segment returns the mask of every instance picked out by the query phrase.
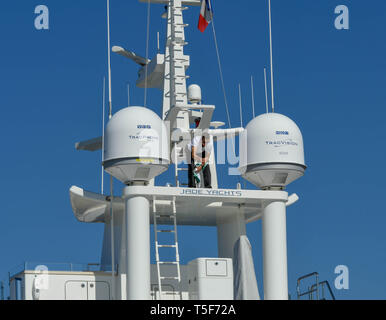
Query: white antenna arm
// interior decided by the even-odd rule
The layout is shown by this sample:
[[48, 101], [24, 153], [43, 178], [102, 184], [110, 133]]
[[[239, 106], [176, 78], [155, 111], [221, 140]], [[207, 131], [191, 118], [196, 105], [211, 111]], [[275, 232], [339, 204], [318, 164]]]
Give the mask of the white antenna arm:
[[274, 85], [273, 66], [273, 55], [272, 50], [273, 52], [272, 43], [272, 31], [271, 4], [271, 0], [269, 0], [269, 28], [270, 46], [270, 58], [271, 76], [271, 90], [272, 106], [272, 110], [273, 114], [275, 112], [274, 95]]
[[116, 53], [133, 61], [142, 67], [150, 63], [150, 60], [143, 57], [135, 53], [136, 52], [129, 51], [122, 47], [118, 46], [113, 46], [112, 48], [112, 52]]

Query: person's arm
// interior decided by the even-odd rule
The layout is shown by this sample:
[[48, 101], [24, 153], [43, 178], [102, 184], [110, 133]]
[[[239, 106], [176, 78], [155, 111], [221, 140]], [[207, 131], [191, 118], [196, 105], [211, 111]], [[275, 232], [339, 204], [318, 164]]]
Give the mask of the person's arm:
[[201, 171], [202, 170], [205, 163], [203, 161], [206, 159], [202, 159], [204, 158], [198, 156], [196, 153], [196, 147], [192, 146], [192, 157], [194, 162], [198, 162], [202, 164], [201, 165], [195, 169], [197, 173]]
[[202, 163], [203, 160], [204, 159], [196, 154], [197, 147], [192, 146], [192, 156], [193, 160], [198, 162]]
[[192, 156], [193, 160], [198, 162], [202, 163], [202, 161], [203, 159], [196, 154], [196, 147], [194, 146], [192, 146]]
[[212, 138], [211, 136], [209, 143], [206, 145], [205, 150], [205, 157], [202, 161], [203, 166], [204, 165], [209, 162], [209, 161], [213, 147], [213, 143]]
[[202, 164], [204, 165], [209, 162], [209, 160], [211, 155], [210, 151], [207, 156], [206, 154], [206, 157], [202, 159]]

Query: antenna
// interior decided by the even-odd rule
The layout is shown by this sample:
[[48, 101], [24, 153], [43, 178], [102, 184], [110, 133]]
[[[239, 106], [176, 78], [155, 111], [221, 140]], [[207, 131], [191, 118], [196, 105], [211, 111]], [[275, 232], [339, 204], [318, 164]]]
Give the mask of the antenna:
[[253, 76], [251, 76], [251, 88], [252, 104], [253, 114], [253, 118], [255, 118], [255, 104], [254, 93], [254, 89]]
[[105, 76], [103, 79], [103, 91], [102, 116], [102, 158], [102, 164], [101, 183], [101, 193], [103, 196], [104, 192], [104, 167], [103, 169], [104, 156], [105, 130], [105, 90], [106, 84], [105, 86], [106, 80]]
[[130, 84], [127, 85], [128, 97], [128, 106], [130, 106]]
[[264, 78], [265, 88], [265, 92], [266, 108], [266, 113], [269, 113], [268, 100], [267, 84], [267, 81], [266, 68], [264, 68]]
[[[110, 222], [111, 244], [111, 259], [112, 271], [112, 298], [114, 301], [115, 291], [115, 249], [114, 220], [113, 203], [114, 199], [113, 190], [113, 178], [111, 174], [110, 177]], [[111, 64], [110, 45], [111, 47], [110, 40], [110, 19], [109, 0], [107, 0], [107, 17], [108, 39], [108, 65], [109, 87], [109, 119], [113, 118], [112, 117], [112, 106], [111, 77]]]
[[239, 88], [239, 95], [240, 111], [240, 115], [241, 127], [243, 127], [243, 123], [242, 108], [242, 104], [241, 91], [241, 87], [240, 82], [238, 86]]
[[271, 90], [272, 106], [272, 110], [273, 114], [275, 112], [274, 95], [274, 85], [273, 66], [273, 55], [272, 50], [273, 52], [272, 45], [272, 27], [271, 8], [271, 0], [269, 0], [269, 28], [270, 46], [270, 58], [271, 76]]
[[[148, 60], [149, 52], [149, 42], [150, 24], [150, 0], [148, 0], [147, 15], [147, 24], [146, 43], [146, 60]], [[148, 82], [148, 64], [146, 64], [145, 69], [145, 81], [144, 100], [144, 107], [148, 106], [147, 105], [147, 100]]]
[[157, 52], [160, 53], [160, 34], [161, 33], [157, 32]]
[[109, 0], [107, 0], [107, 18], [108, 38], [108, 67], [109, 87], [109, 119], [111, 119], [112, 115], [112, 102], [111, 83], [111, 64], [110, 45], [111, 47], [110, 40], [110, 19]]

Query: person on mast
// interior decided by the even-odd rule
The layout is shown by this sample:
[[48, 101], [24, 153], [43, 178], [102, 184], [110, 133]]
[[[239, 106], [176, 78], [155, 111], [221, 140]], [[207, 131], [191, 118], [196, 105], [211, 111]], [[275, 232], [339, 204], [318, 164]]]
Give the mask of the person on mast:
[[[213, 139], [207, 132], [203, 132], [199, 130], [194, 131], [199, 134], [195, 134], [189, 146], [190, 156], [190, 162], [188, 168], [188, 182], [189, 188], [196, 188], [196, 184], [201, 182], [200, 175], [201, 171], [203, 173], [204, 183], [204, 188], [212, 188], [211, 183], [211, 174], [209, 162], [210, 158], [213, 148]], [[198, 128], [201, 120], [201, 118], [198, 118], [195, 120], [196, 128]]]

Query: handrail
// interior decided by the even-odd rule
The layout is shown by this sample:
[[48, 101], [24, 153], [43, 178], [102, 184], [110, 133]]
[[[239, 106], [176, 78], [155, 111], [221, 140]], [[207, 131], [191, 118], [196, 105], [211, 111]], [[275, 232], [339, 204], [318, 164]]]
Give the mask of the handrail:
[[[322, 288], [322, 289], [324, 289], [324, 285], [327, 285], [328, 290], [331, 296], [332, 300], [336, 300], [336, 299], [330, 286], [328, 281], [326, 280], [324, 281], [319, 284]], [[315, 283], [311, 288], [311, 291], [316, 285]], [[325, 298], [324, 291], [325, 290], [323, 290], [323, 294], [322, 297]]]
[[300, 282], [305, 279], [308, 278], [315, 276], [316, 280], [316, 284], [313, 286], [317, 285], [316, 286], [317, 289], [319, 287], [319, 283], [318, 280], [319, 276], [318, 272], [312, 272], [312, 273], [305, 275], [297, 279], [297, 292], [298, 300], [303, 296], [309, 294], [310, 294], [316, 291], [317, 296], [317, 300], [319, 300], [319, 294], [318, 289], [314, 290], [313, 291], [311, 286], [311, 289], [309, 291], [301, 293], [300, 288]]
[[4, 300], [4, 283], [2, 280], [0, 283], [0, 300]]
[[[101, 271], [104, 270], [105, 266], [99, 263], [72, 263], [66, 262], [60, 263], [50, 262], [52, 263], [30, 262], [25, 262], [16, 266], [9, 272], [8, 271], [8, 276], [9, 280], [10, 280], [19, 274], [25, 271], [30, 270], [34, 270], [36, 266], [41, 265], [46, 265], [49, 269], [57, 271], [71, 271], [69, 272], [76, 271], [90, 271], [95, 268], [99, 266]], [[116, 270], [118, 270], [118, 264], [116, 264]]]
[[308, 274], [298, 278], [297, 282], [299, 286], [300, 281], [312, 276], [315, 276], [313, 275], [317, 276], [319, 275], [318, 272], [315, 272]]

